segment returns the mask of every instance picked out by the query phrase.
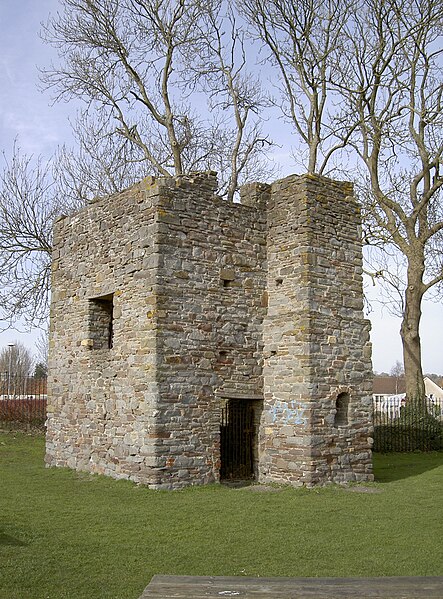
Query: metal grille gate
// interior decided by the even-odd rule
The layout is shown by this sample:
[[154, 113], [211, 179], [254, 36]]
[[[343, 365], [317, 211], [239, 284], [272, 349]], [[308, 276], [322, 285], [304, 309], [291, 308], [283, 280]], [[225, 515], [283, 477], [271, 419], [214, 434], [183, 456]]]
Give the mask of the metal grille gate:
[[221, 441], [220, 452], [221, 458], [220, 477], [225, 480], [228, 479], [250, 479], [254, 477], [253, 461], [254, 419], [254, 410], [251, 402], [244, 400], [229, 400], [226, 405], [221, 410]]

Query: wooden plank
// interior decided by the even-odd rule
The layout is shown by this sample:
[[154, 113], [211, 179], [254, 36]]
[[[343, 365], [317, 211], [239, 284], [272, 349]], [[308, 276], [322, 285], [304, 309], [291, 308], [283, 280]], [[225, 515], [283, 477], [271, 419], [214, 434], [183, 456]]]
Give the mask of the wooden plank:
[[147, 599], [154, 597], [158, 599], [207, 598], [238, 597], [244, 599], [256, 599], [262, 597], [283, 599], [296, 598], [341, 599], [345, 598], [364, 599], [368, 598], [387, 599], [443, 599], [443, 577], [391, 577], [369, 578], [270, 578], [178, 576], [155, 575], [139, 599]]

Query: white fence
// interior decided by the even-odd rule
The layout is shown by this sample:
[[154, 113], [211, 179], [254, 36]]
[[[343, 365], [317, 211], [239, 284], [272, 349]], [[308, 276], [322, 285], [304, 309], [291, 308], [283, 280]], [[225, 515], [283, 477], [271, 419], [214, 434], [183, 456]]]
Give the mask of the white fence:
[[[378, 412], [382, 414], [386, 414], [389, 419], [394, 419], [399, 417], [401, 408], [406, 404], [406, 394], [401, 394], [387, 396], [385, 395], [373, 395], [373, 404], [374, 412]], [[443, 398], [436, 398], [432, 396], [427, 396], [427, 400], [429, 401], [428, 408], [428, 412], [432, 412], [432, 416], [443, 417]], [[432, 405], [432, 410], [429, 409]]]

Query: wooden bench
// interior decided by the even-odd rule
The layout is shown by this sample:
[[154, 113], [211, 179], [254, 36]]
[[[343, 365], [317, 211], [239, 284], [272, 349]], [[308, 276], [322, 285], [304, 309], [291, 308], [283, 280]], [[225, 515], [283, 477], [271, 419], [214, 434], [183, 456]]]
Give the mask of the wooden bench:
[[238, 597], [243, 599], [272, 598], [340, 599], [347, 598], [364, 599], [368, 598], [389, 599], [443, 599], [443, 577], [390, 577], [368, 578], [263, 578], [200, 576], [177, 576], [155, 575], [139, 599], [148, 599], [152, 597], [166, 599], [195, 598], [208, 598]]

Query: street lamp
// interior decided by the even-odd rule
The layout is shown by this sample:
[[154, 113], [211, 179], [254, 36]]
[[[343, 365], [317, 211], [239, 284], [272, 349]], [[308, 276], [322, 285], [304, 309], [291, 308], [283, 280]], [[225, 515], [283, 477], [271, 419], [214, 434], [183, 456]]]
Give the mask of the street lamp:
[[10, 399], [11, 376], [12, 366], [12, 359], [13, 349], [16, 345], [14, 343], [10, 343], [8, 344], [9, 350], [9, 356], [8, 377], [8, 399]]

